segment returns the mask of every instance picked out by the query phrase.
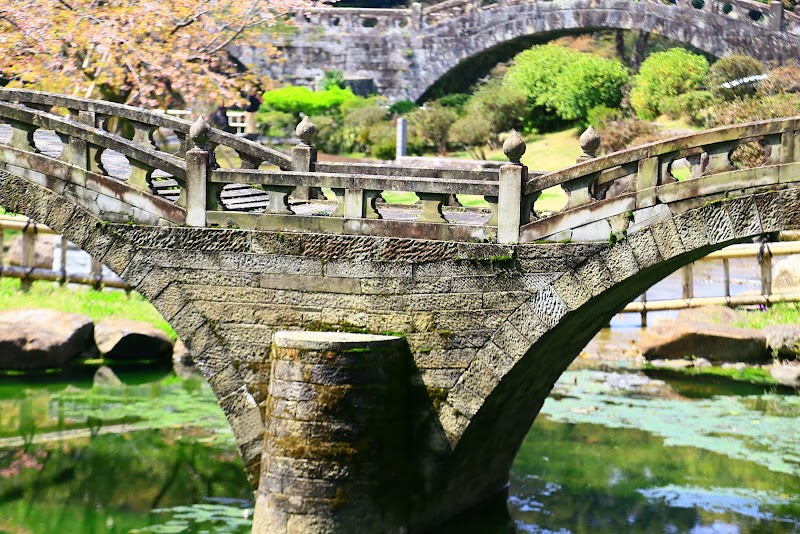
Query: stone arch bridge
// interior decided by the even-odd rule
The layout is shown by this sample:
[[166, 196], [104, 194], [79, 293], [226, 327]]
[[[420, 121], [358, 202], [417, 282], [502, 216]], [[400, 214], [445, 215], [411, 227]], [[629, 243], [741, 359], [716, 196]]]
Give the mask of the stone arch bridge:
[[[330, 408], [329, 383], [340, 379], [339, 367], [311, 364], [294, 373], [270, 356], [273, 336], [278, 330], [337, 330], [403, 334], [403, 364], [382, 375], [376, 358], [357, 380], [399, 379], [393, 421], [404, 430], [395, 436], [397, 471], [408, 476], [396, 480], [392, 530], [383, 525], [375, 531], [422, 531], [503, 489], [518, 446], [556, 380], [589, 339], [623, 306], [670, 272], [719, 248], [766, 232], [800, 228], [800, 117], [744, 124], [666, 140], [594, 159], [597, 138], [583, 136], [584, 162], [551, 174], [530, 173], [518, 162], [525, 146], [513, 137], [505, 148], [511, 162], [498, 169], [461, 170], [315, 162], [312, 125], [302, 122], [297, 131], [303, 142], [285, 154], [197, 124], [120, 105], [36, 92], [1, 89], [0, 108], [0, 206], [51, 226], [113, 270], [150, 301], [183, 339], [225, 411], [260, 502], [280, 525], [264, 532], [324, 532], [318, 510], [342, 510], [356, 485], [336, 486], [364, 466], [347, 463], [356, 449], [331, 446], [358, 427], [358, 415], [370, 406], [362, 397], [351, 423], [308, 423], [303, 414]], [[557, 213], [544, 213], [536, 203], [542, 189], [564, 187], [570, 202]], [[441, 207], [451, 195], [483, 195], [491, 209], [481, 212]], [[753, 167], [735, 168], [730, 155], [747, 143], [757, 143], [764, 158]], [[170, 128], [184, 143], [169, 153], [151, 143], [156, 128]], [[376, 201], [388, 191], [414, 191], [421, 202], [404, 208]], [[291, 200], [306, 187], [328, 187], [336, 200], [307, 203]], [[103, 129], [109, 117], [125, 117], [137, 132], [130, 141]], [[212, 154], [219, 145], [239, 155], [240, 168], [217, 168]], [[295, 444], [291, 458], [273, 454], [276, 441]], [[691, 168], [691, 176], [677, 182], [672, 171], [678, 167]], [[41, 142], [48, 136], [61, 139], [56, 149]], [[375, 498], [376, 518], [387, 503]]]
[[275, 62], [262, 55], [263, 43], [256, 42], [232, 48], [232, 52], [246, 64], [255, 66], [272, 79], [312, 87], [327, 69], [339, 69], [347, 78], [371, 81], [380, 93], [392, 100], [418, 100], [437, 81], [457, 66], [495, 47], [523, 39], [537, 38], [547, 40], [559, 35], [604, 29], [644, 30], [693, 47], [718, 57], [738, 53], [748, 54], [765, 62], [779, 62], [800, 57], [800, 14], [785, 12], [779, 0], [766, 4], [749, 0], [647, 0], [643, 1], [619, 0], [488, 0], [447, 0], [424, 8], [419, 4], [403, 9], [322, 8], [300, 13], [295, 18], [296, 26], [291, 32], [262, 39], [281, 50], [283, 61]]

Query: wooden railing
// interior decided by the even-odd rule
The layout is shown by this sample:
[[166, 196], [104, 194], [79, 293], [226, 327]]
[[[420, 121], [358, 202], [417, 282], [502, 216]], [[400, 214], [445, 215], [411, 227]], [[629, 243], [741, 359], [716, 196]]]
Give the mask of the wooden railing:
[[[745, 244], [733, 245], [705, 256], [699, 262], [721, 262], [723, 271], [722, 282], [722, 295], [701, 297], [695, 296], [694, 273], [695, 262], [682, 267], [680, 271], [682, 283], [682, 298], [649, 300], [646, 291], [638, 300], [627, 304], [621, 313], [640, 313], [642, 326], [647, 326], [647, 312], [670, 311], [711, 305], [734, 306], [766, 306], [781, 302], [800, 302], [800, 288], [792, 288], [788, 291], [774, 291], [772, 286], [773, 276], [773, 257], [800, 254], [800, 242], [779, 242], [765, 244]], [[757, 262], [760, 273], [760, 290], [758, 294], [748, 293], [731, 295], [730, 259], [751, 259]]]
[[[32, 220], [20, 217], [0, 216], [0, 276], [20, 279], [20, 289], [28, 290], [34, 281], [46, 281], [57, 282], [62, 285], [72, 283], [90, 286], [98, 290], [104, 287], [110, 287], [128, 290], [131, 288], [126, 283], [117, 277], [104, 276], [102, 265], [96, 260], [91, 258], [89, 272], [75, 272], [69, 270], [68, 256], [69, 242], [65, 237], [59, 235], [60, 245], [58, 249], [60, 255], [59, 270], [35, 265], [35, 254], [38, 238], [44, 235], [56, 235], [51, 229]], [[7, 265], [5, 261], [6, 244], [5, 239], [8, 231], [16, 233], [20, 231], [22, 238], [19, 265]]]

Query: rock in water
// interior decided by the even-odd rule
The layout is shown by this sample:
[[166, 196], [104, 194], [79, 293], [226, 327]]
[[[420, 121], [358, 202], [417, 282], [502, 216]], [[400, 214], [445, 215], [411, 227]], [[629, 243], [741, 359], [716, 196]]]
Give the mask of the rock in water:
[[685, 323], [666, 319], [643, 331], [638, 342], [642, 353], [647, 360], [662, 359], [680, 359], [691, 356], [718, 362], [763, 362], [769, 359], [765, 334], [758, 330], [746, 328], [737, 328], [723, 325], [704, 323]]
[[123, 384], [119, 378], [115, 374], [112, 369], [106, 366], [102, 366], [97, 369], [93, 379], [93, 387], [109, 387], [122, 386]]
[[72, 359], [84, 355], [90, 355], [96, 350], [93, 338], [94, 325], [90, 318], [83, 315], [43, 309], [23, 309], [0, 312], [0, 369], [11, 370], [30, 370], [60, 368]]
[[771, 375], [779, 384], [796, 388], [800, 388], [800, 364], [796, 363], [786, 363], [782, 364], [777, 364], [769, 367], [769, 371]]
[[99, 350], [107, 359], [126, 360], [160, 360], [169, 361], [172, 355], [173, 348], [172, 343], [165, 333], [148, 323], [118, 319], [106, 319], [97, 324], [94, 331], [95, 341]]

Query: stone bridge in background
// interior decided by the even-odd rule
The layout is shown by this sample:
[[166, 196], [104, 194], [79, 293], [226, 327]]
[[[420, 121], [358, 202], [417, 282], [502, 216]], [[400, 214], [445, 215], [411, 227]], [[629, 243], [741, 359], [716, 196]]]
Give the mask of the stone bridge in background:
[[[564, 34], [607, 29], [643, 30], [698, 49], [717, 57], [738, 53], [748, 54], [765, 62], [779, 63], [800, 57], [800, 13], [785, 12], [781, 2], [774, 0], [768, 4], [747, 0], [560, 0], [556, 1], [500, 0], [496, 2], [476, 0], [449, 0], [426, 7], [414, 3], [410, 9], [321, 8], [300, 13], [295, 17], [296, 27], [279, 35], [263, 37], [264, 41], [235, 47], [230, 50], [246, 64], [254, 65], [272, 80], [312, 87], [327, 69], [338, 69], [348, 78], [370, 80], [378, 92], [392, 100], [418, 100], [437, 81], [458, 66], [498, 46], [521, 41], [528, 45], [534, 41], [546, 41]], [[283, 61], [277, 62], [262, 54], [266, 44], [278, 46]]]
[[[800, 228], [800, 117], [738, 125], [667, 140], [596, 158], [598, 139], [589, 132], [582, 137], [583, 162], [552, 174], [530, 174], [519, 162], [525, 145], [513, 134], [504, 149], [510, 161], [499, 169], [454, 170], [377, 164], [316, 163], [312, 124], [298, 125], [299, 144], [288, 155], [208, 127], [120, 105], [42, 93], [2, 89], [0, 101], [0, 206], [50, 226], [113, 270], [152, 303], [186, 343], [224, 410], [257, 495], [264, 532], [325, 532], [357, 519], [362, 531], [422, 531], [503, 489], [517, 449], [556, 380], [587, 342], [623, 306], [670, 272], [721, 247], [767, 232]], [[394, 336], [294, 340], [279, 330], [350, 331]], [[542, 190], [562, 186], [570, 200], [563, 210], [547, 214], [537, 204]], [[483, 195], [490, 209], [442, 208], [448, 196]], [[735, 167], [730, 160], [744, 143], [756, 146], [763, 157], [751, 167]], [[151, 142], [157, 128], [171, 129], [183, 142], [171, 153]], [[130, 141], [103, 129], [113, 116], [130, 120], [136, 133]], [[421, 202], [405, 207], [377, 201], [391, 191], [414, 191]], [[360, 440], [368, 412], [381, 409], [378, 441]], [[213, 156], [224, 149], [241, 167], [219, 169]], [[331, 200], [306, 202], [308, 188], [327, 188]], [[332, 423], [329, 415], [349, 402], [352, 409]], [[59, 137], [62, 145], [43, 149], [45, 137]], [[393, 345], [395, 356], [380, 352]]]

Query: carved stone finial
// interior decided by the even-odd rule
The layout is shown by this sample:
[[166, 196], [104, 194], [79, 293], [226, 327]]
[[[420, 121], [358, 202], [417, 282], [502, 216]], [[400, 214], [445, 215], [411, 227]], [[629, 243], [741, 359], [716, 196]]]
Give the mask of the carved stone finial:
[[601, 138], [595, 129], [590, 125], [584, 133], [580, 136], [579, 141], [580, 146], [583, 152], [583, 157], [588, 157], [592, 158], [596, 157], [596, 153], [600, 146], [601, 142]]
[[195, 146], [201, 149], [206, 149], [211, 132], [211, 128], [203, 116], [200, 116], [192, 125], [189, 131], [189, 135]]
[[301, 140], [303, 144], [312, 145], [315, 136], [317, 132], [315, 125], [311, 122], [308, 116], [305, 116], [302, 120], [297, 126], [295, 132], [297, 136]]
[[527, 148], [525, 143], [521, 136], [516, 131], [512, 131], [503, 144], [503, 151], [511, 163], [520, 164], [521, 157], [523, 156]]

